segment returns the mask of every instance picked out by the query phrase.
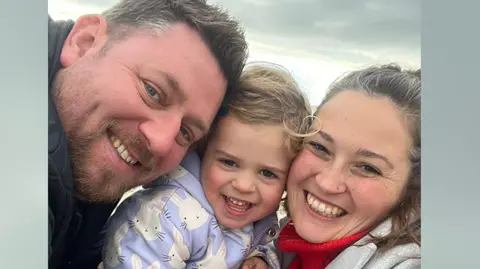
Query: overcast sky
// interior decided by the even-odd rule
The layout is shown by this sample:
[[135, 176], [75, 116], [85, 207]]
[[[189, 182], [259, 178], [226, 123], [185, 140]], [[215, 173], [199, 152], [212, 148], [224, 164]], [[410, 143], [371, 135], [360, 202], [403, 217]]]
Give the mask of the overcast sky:
[[[226, 8], [241, 21], [245, 28], [250, 48], [250, 61], [270, 61], [283, 65], [292, 72], [303, 89], [308, 95], [312, 104], [318, 104], [322, 98], [328, 85], [339, 75], [351, 69], [369, 65], [395, 62], [410, 68], [420, 68], [421, 4], [420, 0], [244, 0], [208, 0], [212, 3], [218, 3]], [[48, 0], [48, 12], [55, 19], [75, 19], [84, 13], [98, 13], [110, 6], [118, 0]]]

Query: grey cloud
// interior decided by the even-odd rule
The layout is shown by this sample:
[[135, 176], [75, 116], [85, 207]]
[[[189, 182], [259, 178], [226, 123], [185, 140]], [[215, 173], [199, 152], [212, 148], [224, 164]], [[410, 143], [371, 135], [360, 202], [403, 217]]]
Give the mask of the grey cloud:
[[[369, 55], [389, 51], [401, 51], [410, 56], [418, 65], [420, 61], [421, 0], [271, 0], [208, 0], [218, 3], [229, 10], [231, 14], [239, 18], [247, 30], [247, 36], [257, 42], [320, 55], [339, 60], [346, 60], [352, 62], [367, 62], [371, 60]], [[118, 1], [114, 0], [68, 0], [85, 5], [93, 5], [108, 8]]]
[[94, 6], [100, 7], [106, 9], [112, 6], [119, 1], [117, 0], [65, 0], [72, 3], [75, 3], [79, 5]]
[[328, 49], [331, 57], [348, 58], [353, 57], [360, 61], [369, 57], [352, 51], [363, 50], [373, 52], [380, 50], [397, 50], [410, 51], [414, 58], [419, 58], [421, 25], [420, 8], [420, 0], [374, 0], [368, 1], [348, 0], [264, 0], [257, 2], [250, 0], [220, 0], [219, 3], [229, 9], [231, 13], [238, 17], [246, 27], [248, 32], [265, 37], [264, 42], [268, 42], [272, 36], [280, 37], [285, 45], [297, 48], [303, 48], [312, 52], [324, 52]]

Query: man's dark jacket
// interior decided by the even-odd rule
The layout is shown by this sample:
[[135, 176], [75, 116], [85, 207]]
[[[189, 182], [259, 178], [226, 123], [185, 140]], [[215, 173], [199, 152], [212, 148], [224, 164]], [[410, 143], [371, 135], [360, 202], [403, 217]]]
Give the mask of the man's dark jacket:
[[75, 199], [74, 192], [74, 179], [67, 144], [67, 138], [51, 96], [52, 81], [60, 67], [60, 54], [65, 40], [73, 26], [74, 21], [53, 21], [49, 16], [48, 51], [48, 61], [49, 67], [48, 72], [49, 92], [48, 96], [49, 104], [48, 119], [49, 123], [48, 150], [48, 165], [49, 169], [48, 182], [49, 212], [48, 210], [49, 231], [49, 269], [85, 269], [96, 268], [101, 261], [102, 230], [115, 205], [111, 204], [89, 204]]

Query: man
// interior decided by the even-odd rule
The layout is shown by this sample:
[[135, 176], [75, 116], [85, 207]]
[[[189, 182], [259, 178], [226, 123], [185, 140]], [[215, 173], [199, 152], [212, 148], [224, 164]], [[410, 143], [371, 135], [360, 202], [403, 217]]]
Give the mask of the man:
[[247, 47], [243, 32], [239, 25], [220, 9], [206, 4], [205, 0], [123, 0], [100, 15], [85, 15], [74, 21], [55, 22], [49, 19], [49, 268], [95, 268], [100, 262], [100, 232], [122, 194], [130, 188], [147, 183], [177, 166], [190, 146], [206, 134], [229, 88], [237, 80], [245, 63]]

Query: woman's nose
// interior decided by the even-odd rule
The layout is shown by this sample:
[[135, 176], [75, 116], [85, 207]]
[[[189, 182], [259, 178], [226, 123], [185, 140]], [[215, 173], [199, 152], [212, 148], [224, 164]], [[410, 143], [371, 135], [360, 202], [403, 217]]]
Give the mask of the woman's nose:
[[346, 188], [345, 179], [346, 175], [344, 170], [340, 168], [328, 167], [330, 168], [325, 168], [318, 172], [315, 176], [315, 180], [318, 186], [326, 193], [332, 193], [332, 194], [345, 192]]

